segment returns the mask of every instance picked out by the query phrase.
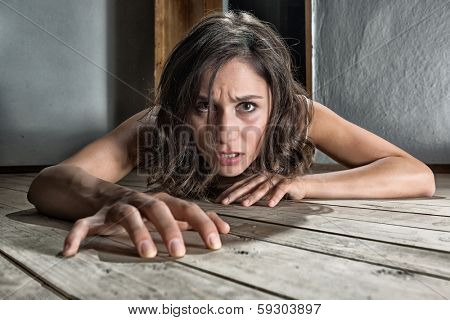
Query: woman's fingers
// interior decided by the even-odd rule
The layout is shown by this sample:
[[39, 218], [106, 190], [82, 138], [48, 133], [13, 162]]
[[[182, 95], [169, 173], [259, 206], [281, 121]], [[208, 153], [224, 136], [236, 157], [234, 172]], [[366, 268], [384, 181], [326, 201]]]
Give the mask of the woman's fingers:
[[[159, 193], [154, 195], [160, 203], [164, 204], [173, 216], [169, 219], [179, 224], [185, 222], [184, 226], [192, 228], [199, 232], [200, 235], [208, 248], [213, 249], [219, 249], [221, 246], [219, 232], [226, 233], [229, 231], [229, 225], [216, 214], [212, 212], [205, 213], [197, 204], [172, 196], [166, 193]], [[148, 209], [148, 205], [141, 207], [141, 211], [145, 212], [146, 217], [153, 222], [163, 237], [169, 233], [168, 229], [164, 230], [162, 226], [158, 227], [157, 222], [165, 221], [164, 215], [159, 215], [156, 211]], [[183, 256], [185, 251], [184, 244], [183, 242]], [[182, 242], [181, 231], [180, 233], [180, 238]], [[168, 240], [171, 236], [167, 236]]]
[[240, 203], [244, 206], [250, 206], [254, 203], [259, 200], [263, 197], [271, 190], [273, 186], [273, 181], [272, 183], [269, 179], [267, 181], [260, 184], [255, 190], [251, 192], [247, 198]]
[[[215, 223], [222, 225], [219, 221], [220, 217], [215, 217], [215, 222], [196, 204], [191, 202], [186, 202], [186, 204], [182, 207], [180, 211], [174, 211], [174, 215], [179, 219], [186, 221], [197, 231], [199, 232], [203, 240], [208, 248], [213, 249], [219, 249], [221, 246], [221, 242], [218, 228]], [[220, 229], [224, 230], [227, 228], [224, 224]], [[227, 223], [221, 221], [225, 224]]]
[[75, 255], [78, 251], [80, 244], [86, 237], [88, 233], [89, 229], [89, 223], [85, 217], [76, 221], [68, 234], [65, 239], [64, 246], [62, 253], [65, 256], [70, 256]]
[[130, 199], [129, 203], [121, 202], [101, 209], [95, 215], [76, 221], [73, 227], [66, 238], [63, 252], [64, 256], [74, 255], [78, 251], [80, 244], [87, 236], [97, 234], [107, 235], [116, 234], [125, 230], [136, 247], [141, 257], [154, 257], [157, 253], [157, 249], [149, 233], [148, 226], [153, 226], [160, 234], [170, 254], [177, 257], [184, 255], [186, 250], [182, 236], [181, 230], [193, 229], [197, 230], [208, 248], [217, 249], [221, 247], [219, 233], [228, 233], [231, 227], [213, 211], [204, 212], [197, 204], [165, 194], [161, 194], [157, 197], [151, 196], [138, 197]]
[[255, 178], [254, 174], [253, 176], [251, 176], [236, 182], [231, 186], [222, 192], [215, 200], [216, 203], [223, 203], [223, 201], [228, 195], [231, 192], [245, 184], [249, 181]]
[[283, 180], [277, 184], [268, 200], [268, 206], [272, 207], [276, 206], [279, 202], [285, 195], [285, 194], [289, 192], [289, 187], [291, 182], [287, 180]]
[[[178, 226], [181, 231], [185, 231], [193, 229], [187, 222], [183, 221], [178, 221], [177, 219], [177, 222]], [[150, 221], [146, 219], [145, 221], [144, 219], [144, 223], [149, 231], [157, 231], [157, 230], [153, 223]]]
[[221, 202], [223, 204], [228, 204], [233, 202], [240, 197], [241, 197], [246, 194], [249, 193], [256, 187], [260, 184], [267, 180], [267, 177], [264, 175], [258, 175], [246, 183], [239, 186], [233, 187], [230, 188], [225, 191], [226, 195], [225, 196]]
[[181, 231], [185, 231], [193, 229], [191, 225], [188, 222], [184, 221], [178, 221], [177, 219], [177, 222], [178, 226]]
[[207, 214], [210, 219], [214, 222], [217, 227], [218, 231], [223, 234], [227, 234], [230, 230], [230, 227], [228, 223], [227, 223], [218, 216], [216, 212], [212, 211], [206, 211], [205, 213]]
[[97, 213], [92, 216], [80, 219], [75, 222], [65, 239], [64, 243], [64, 247], [62, 253], [65, 256], [70, 256], [74, 255], [78, 252], [80, 244], [86, 237], [97, 232], [96, 228], [101, 225], [103, 225], [104, 218], [109, 208], [103, 207]]
[[[205, 212], [197, 205], [192, 202], [187, 201], [170, 195], [166, 193], [157, 194], [157, 198], [164, 201], [172, 212], [176, 217], [178, 219], [183, 219], [183, 211], [188, 210], [194, 209], [195, 212], [199, 212], [201, 215], [206, 214], [215, 224], [217, 228], [220, 233], [225, 233], [221, 230], [229, 230], [229, 226], [228, 223], [221, 219], [217, 214], [213, 212]], [[195, 229], [188, 221], [184, 221], [189, 227], [189, 229]], [[179, 224], [182, 222], [178, 220]], [[211, 219], [212, 216], [215, 219]], [[213, 213], [213, 215], [208, 214]]]
[[140, 255], [140, 256], [149, 258], [154, 257], [157, 253], [157, 249], [142, 219], [141, 214], [137, 208], [131, 205], [123, 203], [117, 203], [111, 207], [106, 218], [105, 222], [117, 223], [123, 226], [127, 231], [131, 239], [135, 245]]
[[197, 204], [174, 197], [167, 194], [158, 195], [158, 198], [162, 199], [170, 208], [176, 219], [188, 222], [191, 227], [199, 232], [207, 247], [211, 249], [219, 249], [221, 246], [219, 231], [226, 231], [229, 227], [227, 223], [213, 214], [206, 214]]
[[170, 210], [164, 202], [155, 198], [153, 200], [148, 202], [143, 206], [139, 208], [146, 218], [152, 222], [160, 234], [171, 256], [178, 257], [184, 256], [186, 251], [180, 229], [177, 222], [172, 214]]

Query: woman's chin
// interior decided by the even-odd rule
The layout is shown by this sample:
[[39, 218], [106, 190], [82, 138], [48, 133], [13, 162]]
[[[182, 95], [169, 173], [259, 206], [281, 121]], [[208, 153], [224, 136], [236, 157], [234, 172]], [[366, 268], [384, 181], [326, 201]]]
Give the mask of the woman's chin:
[[218, 173], [219, 173], [220, 176], [227, 177], [234, 177], [238, 176], [244, 172], [245, 170], [246, 169], [240, 166], [221, 166]]

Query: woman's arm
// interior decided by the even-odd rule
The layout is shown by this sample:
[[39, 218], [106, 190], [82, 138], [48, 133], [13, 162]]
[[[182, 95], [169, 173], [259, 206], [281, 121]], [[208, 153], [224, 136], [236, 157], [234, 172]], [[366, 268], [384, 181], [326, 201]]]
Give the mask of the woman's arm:
[[28, 199], [40, 212], [54, 217], [76, 221], [65, 240], [63, 255], [67, 256], [74, 255], [78, 250], [83, 239], [88, 236], [97, 234], [106, 235], [127, 232], [141, 256], [152, 257], [156, 255], [157, 249], [147, 228], [146, 223], [151, 223], [158, 230], [171, 256], [182, 256], [186, 253], [181, 231], [191, 227], [197, 230], [208, 248], [217, 249], [222, 245], [218, 233], [227, 233], [230, 227], [215, 212], [204, 212], [197, 204], [173, 197], [165, 193], [143, 193], [115, 184], [119, 180], [132, 170], [136, 164], [137, 154], [137, 131], [140, 124], [137, 120], [144, 116], [145, 110], [127, 120], [111, 132], [85, 147], [73, 156], [59, 164], [42, 170], [33, 181], [28, 192]]
[[137, 140], [138, 120], [144, 116], [147, 110], [143, 110], [126, 120], [116, 128], [104, 136], [87, 145], [75, 154], [57, 165], [46, 168], [39, 173], [33, 181], [27, 195], [29, 201], [41, 212], [59, 218], [74, 220], [94, 214], [105, 202], [115, 195], [121, 194], [127, 189], [114, 184], [130, 172], [136, 164], [136, 154], [135, 147]]
[[111, 202], [115, 199], [119, 199], [132, 190], [98, 178], [81, 167], [73, 164], [59, 164], [43, 169], [33, 181], [27, 194], [28, 200], [31, 203], [43, 214], [57, 218], [74, 221], [94, 214], [103, 206]]
[[216, 201], [225, 204], [240, 201], [243, 206], [250, 206], [261, 199], [266, 198], [268, 206], [274, 207], [287, 193], [290, 199], [299, 200], [306, 198], [387, 198], [432, 196], [435, 191], [434, 175], [427, 166], [404, 151], [383, 139], [345, 120], [321, 104], [314, 102], [313, 106], [314, 110], [309, 137], [319, 149], [338, 162], [350, 168], [342, 171], [301, 176], [293, 179], [276, 176], [269, 180], [265, 174], [258, 174], [236, 182], [219, 196]]
[[307, 175], [301, 178], [298, 183], [291, 188], [304, 187], [306, 198], [387, 198], [432, 196], [435, 191], [434, 175], [427, 166], [401, 149], [370, 132], [342, 118], [328, 108], [317, 102], [313, 102], [314, 114], [310, 131], [310, 138], [319, 149], [336, 161], [351, 169], [335, 172]]

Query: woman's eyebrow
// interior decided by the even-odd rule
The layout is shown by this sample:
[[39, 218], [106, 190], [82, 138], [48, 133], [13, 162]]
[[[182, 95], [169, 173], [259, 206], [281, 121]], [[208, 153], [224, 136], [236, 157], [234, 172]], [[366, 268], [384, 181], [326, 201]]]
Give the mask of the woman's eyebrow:
[[[248, 95], [237, 97], [239, 96], [232, 98], [234, 97], [231, 97], [231, 101], [235, 102], [239, 102], [254, 99], [263, 99], [263, 97], [258, 95], [256, 95], [250, 94], [252, 95]], [[208, 98], [207, 97], [203, 95], [199, 95], [198, 99], [207, 101]]]

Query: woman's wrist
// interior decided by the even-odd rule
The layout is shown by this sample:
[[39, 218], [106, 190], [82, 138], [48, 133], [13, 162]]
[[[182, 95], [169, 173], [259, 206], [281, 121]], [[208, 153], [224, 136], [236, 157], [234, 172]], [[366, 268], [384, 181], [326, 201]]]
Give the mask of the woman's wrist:
[[316, 179], [315, 175], [304, 175], [297, 178], [294, 184], [295, 192], [293, 192], [293, 195], [295, 199], [314, 198], [317, 193], [316, 192], [317, 189], [320, 188], [320, 180]]
[[94, 192], [91, 201], [92, 204], [95, 208], [97, 210], [106, 205], [109, 205], [118, 201], [121, 199], [129, 197], [132, 194], [136, 192], [136, 191], [127, 187], [123, 186], [99, 179], [96, 182], [96, 186], [93, 188]]
[[113, 199], [118, 199], [132, 190], [112, 183], [105, 181], [91, 175], [80, 167], [69, 165], [56, 165], [45, 169], [33, 180], [28, 193], [28, 199], [40, 212], [54, 217], [72, 220], [76, 220], [93, 214]]
[[307, 197], [308, 191], [308, 183], [304, 178], [304, 176], [299, 176], [294, 179], [290, 185], [288, 195], [289, 195], [289, 199], [296, 200], [300, 200]]

